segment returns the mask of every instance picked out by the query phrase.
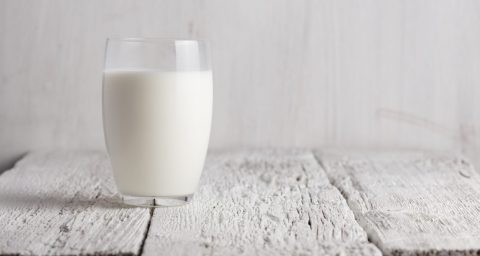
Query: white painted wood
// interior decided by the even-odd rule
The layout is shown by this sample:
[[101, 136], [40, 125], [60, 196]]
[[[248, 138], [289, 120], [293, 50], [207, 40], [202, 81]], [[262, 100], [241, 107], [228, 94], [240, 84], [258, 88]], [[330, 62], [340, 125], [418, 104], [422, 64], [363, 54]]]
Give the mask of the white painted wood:
[[343, 0], [263, 0], [211, 0], [207, 1], [187, 0], [177, 1], [137, 0], [115, 1], [1, 0], [0, 9], [0, 167], [11, 163], [10, 159], [30, 149], [49, 148], [103, 148], [101, 120], [101, 77], [105, 37], [121, 36], [204, 37], [212, 41], [215, 72], [214, 115], [211, 145], [215, 148], [254, 146], [304, 147], [335, 146], [427, 148], [462, 150], [474, 159], [480, 159], [480, 118], [478, 102], [480, 95], [480, 31], [478, 27], [480, 12], [478, 0], [427, 0], [421, 1]]
[[[0, 254], [131, 254], [142, 252], [146, 255], [300, 255], [381, 255], [376, 245], [387, 255], [477, 255], [480, 251], [480, 176], [466, 159], [455, 155], [423, 152], [397, 152], [346, 153], [341, 151], [318, 154], [325, 171], [309, 151], [269, 151], [213, 153], [208, 157], [201, 185], [192, 203], [184, 207], [155, 209], [148, 229], [150, 210], [141, 208], [126, 208], [119, 204], [106, 155], [99, 152], [33, 153], [18, 162], [15, 167], [0, 176]], [[367, 234], [372, 243], [367, 242]]]
[[119, 205], [112, 178], [110, 166], [104, 153], [94, 152], [74, 153], [37, 153], [31, 154], [17, 163], [16, 167], [2, 174], [0, 180], [0, 254], [48, 255], [99, 254], [135, 254], [139, 252], [150, 217], [149, 209], [139, 208], [126, 208]]
[[330, 185], [324, 172], [310, 152], [278, 151], [258, 151], [254, 152], [220, 153], [211, 155], [207, 161], [201, 184], [191, 204], [178, 208], [155, 208], [144, 250], [144, 255], [324, 255], [380, 255], [378, 249], [367, 241], [367, 235], [356, 222], [344, 199], [336, 188]]
[[378, 246], [386, 255], [478, 255], [480, 251], [480, 177], [469, 162], [463, 158], [455, 155], [423, 152], [347, 153], [341, 152], [317, 153], [331, 181], [342, 192], [360, 225], [367, 231], [370, 240]]

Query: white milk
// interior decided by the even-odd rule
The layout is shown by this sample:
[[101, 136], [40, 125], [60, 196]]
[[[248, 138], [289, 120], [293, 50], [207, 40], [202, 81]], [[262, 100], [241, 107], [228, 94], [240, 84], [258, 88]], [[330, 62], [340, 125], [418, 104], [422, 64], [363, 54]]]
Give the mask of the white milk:
[[144, 70], [111, 70], [104, 71], [104, 126], [107, 144], [117, 186], [122, 194], [134, 196], [180, 196], [193, 194], [199, 181], [207, 150], [210, 131], [212, 108], [212, 75], [210, 71], [188, 72], [160, 72]]

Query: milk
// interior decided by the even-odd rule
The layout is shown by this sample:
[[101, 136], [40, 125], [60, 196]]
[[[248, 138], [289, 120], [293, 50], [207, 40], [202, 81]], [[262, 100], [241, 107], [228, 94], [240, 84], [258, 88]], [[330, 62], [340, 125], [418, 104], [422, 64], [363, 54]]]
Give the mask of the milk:
[[108, 151], [110, 156], [116, 183], [119, 190], [123, 195], [138, 196], [181, 196], [193, 194], [199, 181], [207, 150], [210, 131], [212, 108], [212, 75], [210, 71], [187, 72], [161, 72], [145, 70], [106, 70], [104, 74], [104, 86], [103, 91], [104, 103], [104, 126]]

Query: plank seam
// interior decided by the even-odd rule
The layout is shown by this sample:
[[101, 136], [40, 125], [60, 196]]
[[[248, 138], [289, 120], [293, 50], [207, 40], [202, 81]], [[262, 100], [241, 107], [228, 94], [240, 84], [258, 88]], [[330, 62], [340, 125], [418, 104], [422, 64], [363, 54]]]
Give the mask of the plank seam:
[[153, 215], [155, 208], [150, 208], [149, 210], [149, 214], [150, 214], [148, 223], [145, 231], [143, 237], [139, 250], [137, 254], [138, 255], [140, 256], [143, 255], [144, 247], [145, 247], [145, 243], [147, 239], [151, 224], [153, 217]]
[[[380, 244], [376, 243], [375, 239], [372, 240], [370, 233], [366, 230], [364, 226], [358, 221], [358, 217], [356, 213], [351, 207], [348, 199], [344, 194], [342, 190], [336, 185], [335, 184], [327, 174], [326, 176], [327, 178], [329, 183], [338, 190], [341, 195], [345, 200], [349, 209], [350, 209], [353, 214], [355, 218], [355, 221], [358, 225], [367, 235], [367, 241], [372, 244], [376, 247], [384, 254], [385, 252], [379, 248], [382, 248]], [[326, 167], [323, 163], [322, 161], [317, 154], [313, 154], [316, 161], [322, 169], [326, 171]]]

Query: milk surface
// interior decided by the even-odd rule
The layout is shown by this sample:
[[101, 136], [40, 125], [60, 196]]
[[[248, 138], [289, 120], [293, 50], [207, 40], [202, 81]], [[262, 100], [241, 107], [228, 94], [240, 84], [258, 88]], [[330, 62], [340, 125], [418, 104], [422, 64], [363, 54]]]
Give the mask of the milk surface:
[[212, 108], [212, 75], [210, 71], [187, 72], [162, 72], [143, 70], [106, 70], [104, 74], [103, 100], [104, 108], [104, 124], [107, 146], [112, 164], [115, 180], [118, 188], [122, 194], [134, 196], [182, 196], [194, 193], [201, 175], [207, 150], [210, 131]]

